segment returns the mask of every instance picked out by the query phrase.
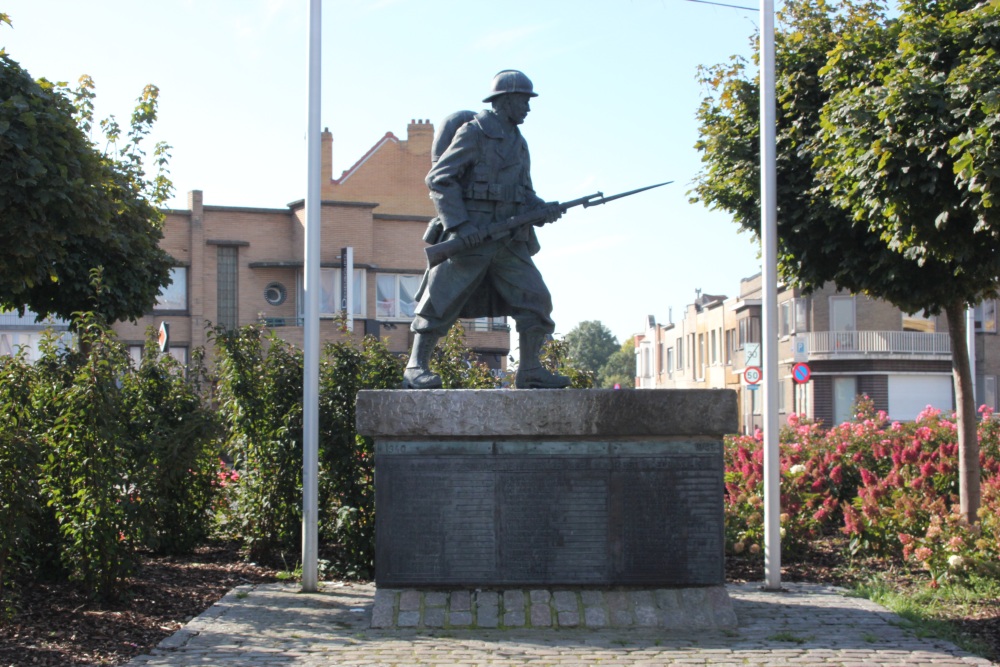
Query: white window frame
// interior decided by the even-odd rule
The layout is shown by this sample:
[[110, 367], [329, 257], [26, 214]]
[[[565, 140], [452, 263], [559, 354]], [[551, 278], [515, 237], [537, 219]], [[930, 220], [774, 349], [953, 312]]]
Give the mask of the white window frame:
[[[341, 268], [326, 268], [320, 267], [320, 318], [328, 319], [340, 316]], [[366, 318], [366, 271], [362, 268], [354, 268], [353, 299], [353, 318]], [[304, 318], [305, 314], [304, 281], [301, 269], [297, 275], [297, 317]]]
[[171, 267], [170, 272], [172, 281], [170, 285], [161, 289], [153, 306], [153, 312], [188, 312], [188, 267]]
[[[420, 274], [388, 273], [376, 273], [376, 301], [375, 318], [380, 321], [411, 321], [414, 317], [413, 313], [407, 314], [405, 310], [400, 310], [398, 305], [401, 301], [400, 296], [400, 281], [407, 278], [411, 283], [416, 282], [417, 286], [422, 277]], [[379, 297], [379, 283], [391, 279], [393, 283], [393, 293], [391, 299], [380, 302]], [[416, 307], [415, 300], [412, 307]]]
[[975, 316], [975, 331], [985, 333], [997, 333], [997, 300], [986, 300], [975, 306], [974, 310]]

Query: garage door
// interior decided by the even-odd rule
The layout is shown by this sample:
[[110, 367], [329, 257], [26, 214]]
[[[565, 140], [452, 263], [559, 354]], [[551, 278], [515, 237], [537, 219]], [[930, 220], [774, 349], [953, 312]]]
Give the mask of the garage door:
[[888, 391], [889, 415], [891, 419], [902, 421], [911, 421], [929, 405], [946, 412], [954, 409], [952, 394], [952, 379], [950, 375], [897, 375], [888, 377]]

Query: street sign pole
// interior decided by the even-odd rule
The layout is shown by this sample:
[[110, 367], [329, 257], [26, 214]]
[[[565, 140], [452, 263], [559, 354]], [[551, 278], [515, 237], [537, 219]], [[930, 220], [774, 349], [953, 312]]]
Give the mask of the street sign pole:
[[763, 383], [764, 511], [765, 590], [781, 591], [780, 496], [780, 478], [778, 408], [777, 340], [777, 221], [775, 62], [774, 1], [770, 0], [760, 0], [761, 23], [760, 34], [760, 106], [762, 287], [762, 329]]
[[318, 494], [319, 386], [319, 331], [321, 187], [320, 82], [321, 0], [308, 0], [308, 63], [307, 194], [305, 204], [306, 230], [304, 248], [305, 259], [303, 288], [305, 305], [303, 357], [303, 450], [302, 591], [315, 592], [318, 586]]

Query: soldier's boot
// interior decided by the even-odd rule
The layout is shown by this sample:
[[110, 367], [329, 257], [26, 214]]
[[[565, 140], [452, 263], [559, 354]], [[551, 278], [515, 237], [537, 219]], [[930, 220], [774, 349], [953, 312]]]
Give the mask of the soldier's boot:
[[541, 363], [539, 357], [541, 349], [546, 337], [545, 333], [539, 330], [530, 330], [519, 333], [520, 360], [515, 381], [515, 387], [522, 389], [532, 388], [541, 389], [556, 389], [568, 387], [571, 382], [570, 378], [551, 372], [544, 368]]
[[412, 349], [408, 363], [404, 373], [402, 388], [407, 389], [437, 389], [442, 387], [441, 377], [430, 370], [429, 363], [438, 338], [427, 334], [415, 333]]

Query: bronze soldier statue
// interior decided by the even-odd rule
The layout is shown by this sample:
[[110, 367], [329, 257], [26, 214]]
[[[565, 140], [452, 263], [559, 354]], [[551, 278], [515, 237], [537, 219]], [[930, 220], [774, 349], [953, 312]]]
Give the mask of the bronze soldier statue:
[[531, 257], [540, 249], [534, 229], [530, 224], [498, 239], [486, 239], [490, 226], [531, 210], [541, 214], [539, 224], [556, 221], [563, 213], [557, 204], [548, 204], [535, 194], [531, 181], [529, 151], [519, 128], [530, 110], [529, 99], [537, 96], [529, 79], [521, 71], [503, 70], [494, 77], [489, 95], [483, 100], [493, 107], [476, 114], [461, 111], [445, 120], [435, 144], [444, 136], [447, 146], [434, 146], [434, 164], [425, 179], [438, 214], [424, 238], [431, 244], [461, 238], [465, 248], [456, 255], [427, 269], [418, 295], [413, 323], [414, 342], [402, 387], [424, 389], [441, 388], [441, 377], [430, 371], [429, 362], [436, 343], [460, 317], [512, 316], [519, 334], [520, 362], [515, 381], [516, 388], [564, 388], [570, 384], [569, 378], [547, 371], [539, 361], [540, 348], [554, 330], [551, 296]]

